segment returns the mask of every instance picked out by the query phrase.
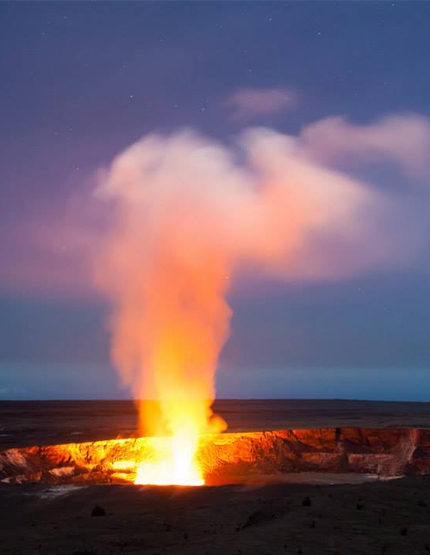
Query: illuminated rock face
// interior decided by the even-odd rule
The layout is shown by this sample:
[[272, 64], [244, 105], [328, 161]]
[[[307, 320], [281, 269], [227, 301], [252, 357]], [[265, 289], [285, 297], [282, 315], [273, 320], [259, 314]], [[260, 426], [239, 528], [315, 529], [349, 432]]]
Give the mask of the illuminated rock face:
[[[430, 430], [424, 429], [389, 428], [377, 429], [353, 428], [323, 428], [244, 433], [228, 433], [215, 436], [202, 436], [198, 459], [208, 485], [246, 481], [255, 477], [305, 471], [339, 473], [351, 472], [377, 474], [383, 476], [396, 476], [404, 474], [430, 474]], [[153, 457], [161, 438], [138, 438], [47, 446], [40, 446], [18, 449], [10, 449], [0, 454], [0, 480], [7, 482], [40, 481], [51, 483], [85, 483], [134, 482], [137, 464]]]

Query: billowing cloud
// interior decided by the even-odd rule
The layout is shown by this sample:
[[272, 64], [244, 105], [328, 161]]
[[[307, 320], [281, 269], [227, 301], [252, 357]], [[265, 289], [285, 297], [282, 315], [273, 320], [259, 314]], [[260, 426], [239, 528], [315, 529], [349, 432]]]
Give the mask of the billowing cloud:
[[[125, 241], [144, 251], [152, 231], [148, 224], [159, 218], [177, 229], [178, 240], [184, 241], [186, 232], [196, 243], [186, 247], [191, 252], [202, 247], [205, 238], [218, 241], [229, 270], [246, 271], [254, 268], [289, 279], [334, 279], [389, 266], [407, 264], [419, 257], [429, 243], [427, 216], [430, 200], [425, 190], [417, 191], [406, 183], [401, 198], [387, 186], [383, 192], [353, 177], [347, 166], [359, 167], [373, 161], [383, 161], [404, 172], [425, 179], [430, 177], [429, 120], [422, 115], [388, 116], [369, 125], [354, 125], [339, 117], [327, 118], [305, 127], [298, 136], [291, 136], [266, 128], [251, 128], [244, 131], [234, 146], [227, 146], [191, 131], [181, 131], [165, 136], [154, 134], [144, 138], [119, 155], [103, 173], [97, 191], [88, 190], [65, 206], [50, 206], [36, 219], [16, 222], [14, 226], [0, 222], [1, 244], [0, 287], [29, 294], [86, 295], [95, 293], [94, 267], [112, 225], [119, 206], [127, 204], [132, 214], [126, 221], [134, 222], [136, 239]], [[219, 248], [214, 243], [208, 251]]]
[[373, 123], [366, 125], [356, 125], [339, 116], [329, 117], [307, 126], [301, 131], [300, 140], [302, 147], [312, 158], [324, 164], [338, 162], [356, 166], [363, 163], [384, 161], [396, 164], [411, 177], [430, 177], [430, 119], [417, 114], [408, 115], [392, 115], [384, 117]]
[[232, 110], [233, 119], [243, 119], [251, 117], [277, 113], [294, 108], [297, 104], [298, 100], [297, 92], [292, 89], [282, 88], [246, 88], [240, 89], [229, 98], [227, 104]]

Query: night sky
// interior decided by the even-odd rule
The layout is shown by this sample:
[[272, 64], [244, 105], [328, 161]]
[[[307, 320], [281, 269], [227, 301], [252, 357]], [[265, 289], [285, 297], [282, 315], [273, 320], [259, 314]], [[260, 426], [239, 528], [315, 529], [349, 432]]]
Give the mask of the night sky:
[[[430, 4], [426, 2], [235, 2], [103, 2], [1, 2], [0, 12], [0, 399], [128, 397], [109, 361], [109, 338], [105, 325], [108, 307], [81, 277], [80, 269], [69, 261], [66, 243], [53, 254], [43, 250], [37, 228], [55, 238], [57, 222], [79, 192], [91, 188], [96, 172], [129, 145], [151, 131], [168, 132], [188, 126], [229, 145], [245, 126], [266, 126], [283, 133], [297, 135], [303, 127], [329, 116], [343, 116], [355, 125], [368, 125], [387, 115], [414, 114], [430, 122]], [[430, 400], [430, 355], [429, 241], [403, 265], [373, 268], [347, 279], [308, 282], [299, 280], [281, 283], [249, 273], [236, 283], [229, 297], [234, 312], [231, 338], [222, 353], [217, 387], [221, 397], [352, 398]], [[427, 233], [429, 167], [417, 177], [397, 171], [392, 165], [378, 163], [351, 167], [348, 174], [364, 178], [378, 190], [401, 199], [397, 227], [421, 225], [417, 233]]]

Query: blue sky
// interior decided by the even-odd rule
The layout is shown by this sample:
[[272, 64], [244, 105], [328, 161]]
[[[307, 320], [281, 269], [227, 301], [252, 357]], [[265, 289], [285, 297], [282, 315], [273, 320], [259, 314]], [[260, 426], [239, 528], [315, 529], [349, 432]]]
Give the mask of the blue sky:
[[[315, 121], [339, 114], [357, 126], [371, 124], [383, 116], [415, 113], [430, 118], [429, 3], [374, 2], [64, 3], [9, 2], [0, 4], [0, 122], [0, 367], [0, 398], [85, 398], [126, 396], [109, 361], [109, 336], [106, 329], [107, 304], [91, 292], [56, 284], [57, 268], [51, 270], [52, 259], [37, 248], [31, 225], [42, 217], [50, 222], [67, 206], [72, 196], [90, 183], [95, 172], [126, 147], [153, 130], [169, 133], [180, 127], [191, 127], [228, 145], [248, 126], [266, 126], [279, 132], [295, 135]], [[378, 267], [345, 279], [310, 283], [298, 280], [281, 283], [250, 274], [233, 288], [229, 298], [233, 309], [233, 333], [220, 359], [219, 389], [222, 396], [349, 397], [430, 400], [430, 341], [429, 260], [427, 248], [407, 263], [394, 267]], [[428, 183], [428, 173], [418, 182], [386, 165], [357, 165], [351, 170], [354, 176], [367, 179], [378, 190], [400, 195], [397, 224], [408, 229], [426, 213], [427, 205], [419, 201]], [[259, 113], [255, 106], [241, 112], [231, 99], [239, 92], [284, 91], [292, 100]]]

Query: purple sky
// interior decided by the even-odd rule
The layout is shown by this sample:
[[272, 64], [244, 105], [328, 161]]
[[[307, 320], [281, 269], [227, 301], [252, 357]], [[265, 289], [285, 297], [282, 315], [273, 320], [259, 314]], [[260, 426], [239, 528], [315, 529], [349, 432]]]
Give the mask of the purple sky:
[[[349, 123], [328, 133], [330, 144], [313, 132], [308, 146], [324, 159], [368, 183], [393, 201], [391, 225], [397, 233], [395, 245], [405, 263], [379, 266], [344, 280], [307, 282], [296, 280], [280, 284], [257, 275], [246, 275], [229, 296], [234, 310], [233, 333], [220, 359], [222, 396], [250, 396], [349, 397], [430, 399], [430, 350], [429, 251], [427, 246], [430, 173], [425, 135], [408, 130], [405, 134], [390, 127], [384, 135], [377, 122], [384, 117], [417, 117], [426, 126], [430, 120], [429, 4], [401, 2], [358, 3], [340, 2], [238, 2], [211, 3], [65, 3], [0, 2], [0, 317], [0, 398], [39, 397], [112, 397], [125, 395], [109, 362], [109, 338], [105, 327], [108, 307], [87, 282], [86, 261], [69, 255], [68, 217], [83, 192], [93, 189], [96, 172], [132, 143], [151, 131], [168, 133], [185, 126], [230, 145], [247, 126], [264, 126], [292, 136], [331, 116], [342, 116]], [[96, 233], [105, 223], [91, 220]], [[384, 154], [372, 159], [382, 143]], [[44, 241], [56, 248], [44, 251]]]

